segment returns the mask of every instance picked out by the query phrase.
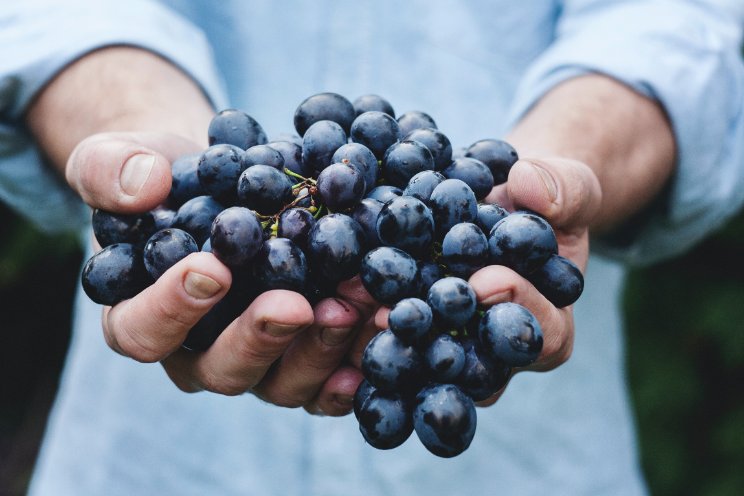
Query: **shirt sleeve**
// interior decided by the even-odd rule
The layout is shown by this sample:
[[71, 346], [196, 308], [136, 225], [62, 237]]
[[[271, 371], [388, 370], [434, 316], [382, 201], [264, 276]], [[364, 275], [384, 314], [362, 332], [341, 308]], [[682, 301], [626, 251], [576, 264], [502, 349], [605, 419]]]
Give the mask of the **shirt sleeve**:
[[514, 123], [542, 96], [554, 86], [570, 78], [593, 72], [607, 75], [660, 102], [671, 120], [678, 151], [676, 168], [667, 192], [643, 216], [611, 236], [593, 240], [593, 249], [635, 265], [647, 264], [681, 252], [721, 225], [739, 209], [744, 201], [744, 74], [741, 51], [744, 3], [730, 1], [629, 0], [570, 0], [564, 2], [556, 30], [556, 39], [549, 49], [537, 59], [526, 74], [517, 93], [510, 120]]
[[43, 231], [54, 232], [79, 228], [90, 217], [87, 209], [52, 168], [46, 165], [32, 138], [23, 126], [23, 115], [37, 93], [64, 67], [92, 50], [111, 45], [137, 46], [154, 52], [175, 64], [196, 81], [216, 108], [225, 107], [225, 91], [215, 69], [211, 49], [202, 31], [178, 14], [154, 1], [142, 0], [72, 0], [63, 2], [32, 0], [21, 2], [3, 2], [0, 8], [0, 199], [31, 220]]

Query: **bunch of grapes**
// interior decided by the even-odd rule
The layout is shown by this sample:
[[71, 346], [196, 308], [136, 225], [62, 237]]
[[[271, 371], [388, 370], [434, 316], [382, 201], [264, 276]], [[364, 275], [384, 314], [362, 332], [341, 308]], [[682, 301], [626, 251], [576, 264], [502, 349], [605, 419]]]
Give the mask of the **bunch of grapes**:
[[481, 203], [496, 184], [504, 183], [518, 154], [506, 141], [483, 139], [457, 152], [429, 115], [415, 110], [396, 117], [390, 102], [376, 95], [365, 95], [352, 102], [335, 93], [320, 93], [307, 98], [296, 109], [293, 123], [298, 134], [269, 142], [261, 125], [246, 113], [232, 109], [219, 112], [208, 125], [209, 147], [201, 153], [182, 157], [172, 163], [172, 187], [166, 203], [149, 212], [129, 215], [95, 210], [92, 229], [102, 249], [87, 261], [82, 274], [83, 289], [94, 302], [110, 306], [139, 293], [185, 256], [198, 250], [212, 252], [234, 275], [228, 294], [192, 328], [182, 346], [202, 352], [260, 293], [278, 288], [300, 292], [312, 303], [335, 294], [337, 284], [358, 274], [366, 290], [381, 304], [391, 307], [387, 328], [370, 341], [362, 357], [363, 380], [354, 397], [354, 411], [366, 442], [379, 449], [391, 449], [403, 443], [414, 430], [425, 447], [438, 456], [453, 457], [467, 449], [475, 435], [476, 417], [474, 403], [490, 397], [505, 385], [513, 368], [531, 364], [541, 352], [543, 338], [539, 323], [527, 309], [511, 301], [480, 309], [467, 278], [488, 264], [501, 264], [518, 272], [559, 308], [574, 303], [583, 289], [583, 275], [573, 263], [558, 254], [556, 237], [548, 221], [529, 211], [509, 212], [497, 205]]

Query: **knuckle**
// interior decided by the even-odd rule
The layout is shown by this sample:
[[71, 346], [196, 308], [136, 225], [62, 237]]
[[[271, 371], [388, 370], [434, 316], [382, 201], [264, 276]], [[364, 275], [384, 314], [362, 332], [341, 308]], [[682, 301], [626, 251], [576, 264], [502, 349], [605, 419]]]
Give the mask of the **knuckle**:
[[250, 387], [238, 380], [225, 377], [219, 377], [210, 373], [206, 373], [200, 382], [204, 390], [225, 396], [237, 396], [246, 392]]

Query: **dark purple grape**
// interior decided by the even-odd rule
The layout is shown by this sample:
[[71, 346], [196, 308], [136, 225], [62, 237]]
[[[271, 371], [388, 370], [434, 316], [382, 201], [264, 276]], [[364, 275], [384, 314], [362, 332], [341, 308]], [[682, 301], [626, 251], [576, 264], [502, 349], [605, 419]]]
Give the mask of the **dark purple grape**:
[[433, 118], [424, 112], [414, 110], [406, 112], [398, 117], [397, 121], [400, 128], [401, 136], [406, 136], [416, 129], [429, 128], [437, 129], [437, 126]]
[[266, 134], [258, 122], [250, 116], [241, 111], [233, 109], [221, 110], [211, 121], [208, 130], [208, 135], [209, 145], [224, 144], [228, 144], [236, 146], [241, 149], [245, 150], [257, 144], [265, 144], [267, 140]]
[[[280, 132], [267, 144], [272, 145], [272, 143], [284, 142], [288, 142], [296, 145], [301, 147], [302, 143], [302, 137], [295, 133], [285, 132]], [[286, 155], [285, 158], [286, 161]]]
[[318, 176], [316, 185], [320, 201], [331, 211], [345, 211], [352, 208], [361, 201], [366, 190], [365, 180], [357, 167], [349, 163], [334, 163], [322, 170]]
[[518, 155], [515, 149], [505, 141], [493, 139], [485, 139], [473, 143], [466, 151], [465, 156], [474, 158], [484, 163], [490, 170], [496, 185], [504, 183], [507, 181], [509, 171], [513, 165], [518, 159]]
[[434, 188], [446, 179], [443, 175], [438, 172], [430, 170], [426, 170], [416, 174], [409, 181], [403, 192], [403, 195], [416, 197], [428, 205]]
[[340, 162], [347, 163], [347, 161], [358, 168], [362, 174], [364, 178], [366, 186], [366, 191], [370, 191], [376, 186], [379, 168], [377, 159], [369, 148], [359, 143], [347, 143], [336, 150], [331, 158], [332, 163], [336, 163]]
[[442, 260], [452, 274], [467, 280], [474, 272], [488, 265], [489, 253], [488, 240], [479, 227], [471, 223], [459, 223], [452, 227], [445, 236], [442, 245]]
[[370, 111], [359, 115], [352, 124], [350, 133], [351, 139], [354, 142], [363, 144], [370, 149], [378, 160], [382, 159], [387, 149], [399, 140], [401, 135], [398, 124], [395, 119], [385, 113], [377, 111]]
[[304, 208], [290, 208], [283, 211], [279, 217], [278, 222], [277, 236], [288, 239], [303, 250], [307, 247], [309, 233], [316, 221], [311, 212]]
[[282, 156], [284, 160], [284, 168], [289, 170], [294, 173], [306, 178], [311, 176], [313, 172], [312, 169], [306, 168], [302, 161], [302, 153], [301, 138], [297, 138], [300, 140], [300, 144], [289, 141], [276, 141], [268, 143], [268, 146], [278, 151]]
[[303, 294], [310, 304], [314, 306], [323, 299], [333, 297], [336, 295], [337, 282], [328, 280], [328, 279], [320, 275], [309, 266], [308, 269], [308, 274], [305, 287]]
[[150, 211], [151, 215], [152, 214], [155, 225], [155, 231], [171, 227], [173, 220], [175, 219], [176, 211], [162, 206], [158, 206]]
[[359, 97], [352, 103], [357, 116], [368, 111], [378, 111], [383, 112], [395, 118], [395, 113], [393, 107], [387, 100], [376, 94], [367, 94]]
[[253, 272], [258, 286], [263, 292], [275, 289], [283, 289], [303, 293], [307, 277], [307, 264], [303, 251], [287, 238], [272, 238], [265, 241], [261, 249], [252, 260]]
[[502, 389], [507, 383], [511, 374], [511, 368], [500, 361], [491, 359], [480, 347], [474, 339], [467, 339], [462, 343], [465, 354], [465, 363], [462, 371], [455, 382], [459, 387], [475, 401], [484, 401]]
[[412, 409], [410, 403], [399, 394], [373, 390], [366, 398], [359, 410], [358, 419], [360, 431], [367, 442], [372, 446], [378, 449], [391, 449], [399, 446], [408, 439], [413, 431]]
[[169, 206], [176, 209], [189, 200], [195, 197], [207, 194], [199, 181], [197, 170], [201, 153], [183, 155], [172, 162], [171, 167], [172, 182], [167, 202]]
[[282, 171], [285, 165], [285, 160], [283, 155], [278, 150], [271, 146], [266, 144], [256, 145], [247, 149], [242, 156], [242, 165], [244, 170], [251, 166], [260, 164], [270, 166]]
[[429, 203], [435, 222], [436, 233], [441, 238], [456, 224], [463, 222], [474, 222], [477, 216], [477, 201], [475, 195], [465, 182], [457, 179], [446, 179], [434, 188]]
[[413, 176], [421, 172], [434, 169], [434, 162], [431, 153], [428, 148], [416, 141], [402, 141], [393, 144], [388, 148], [384, 155], [382, 162], [382, 173], [386, 183], [402, 188], [406, 187]]
[[369, 383], [366, 379], [363, 379], [356, 389], [355, 394], [353, 400], [353, 411], [357, 419], [359, 418], [359, 414], [361, 410], [363, 404], [372, 392], [377, 389]]
[[320, 218], [312, 228], [309, 234], [308, 247], [306, 253], [310, 265], [323, 277], [330, 281], [336, 282], [350, 278], [359, 272], [360, 265], [364, 252], [364, 234], [360, 225], [349, 216], [342, 214], [331, 214]]
[[364, 376], [373, 386], [379, 390], [389, 392], [407, 392], [414, 391], [422, 384], [422, 377], [423, 363], [420, 354], [411, 346], [406, 344], [388, 329], [377, 334], [368, 344], [362, 356], [361, 365]]
[[308, 128], [303, 137], [302, 156], [303, 165], [306, 170], [311, 170], [315, 176], [332, 163], [332, 158], [337, 149], [347, 143], [347, 135], [339, 124], [329, 120], [323, 120], [315, 123]]
[[353, 105], [344, 97], [335, 93], [326, 92], [313, 95], [304, 100], [297, 108], [294, 115], [294, 126], [300, 136], [304, 136], [307, 131], [313, 124], [322, 120], [328, 120], [337, 123], [348, 135], [352, 123], [356, 115]]
[[156, 232], [148, 240], [143, 250], [143, 259], [145, 267], [152, 278], [156, 280], [162, 276], [167, 270], [189, 254], [199, 251], [199, 247], [191, 235], [180, 229], [168, 228]]
[[461, 343], [456, 340], [449, 334], [440, 334], [431, 342], [424, 352], [424, 356], [425, 362], [429, 370], [430, 379], [435, 382], [444, 383], [453, 383], [465, 367], [465, 352]]
[[224, 205], [233, 205], [236, 200], [236, 186], [239, 178], [245, 167], [242, 163], [243, 149], [227, 144], [218, 144], [209, 147], [200, 157], [197, 170], [198, 178], [203, 190]]
[[381, 185], [374, 188], [367, 194], [366, 198], [371, 198], [379, 201], [383, 204], [394, 198], [402, 195], [403, 191], [399, 188], [389, 185]]
[[95, 237], [100, 246], [104, 248], [107, 246], [118, 243], [125, 243], [132, 244], [140, 248], [156, 230], [156, 226], [155, 219], [152, 212], [147, 212], [135, 214], [122, 214], [110, 212], [99, 209], [94, 209], [92, 216], [92, 226]]
[[518, 304], [511, 302], [503, 302], [490, 307], [482, 317], [478, 331], [478, 335], [484, 351], [492, 358], [501, 361], [509, 366], [518, 367], [529, 365], [537, 359], [543, 347], [543, 336], [539, 322], [529, 310]]
[[181, 229], [191, 234], [198, 245], [202, 245], [209, 237], [213, 220], [225, 207], [210, 196], [205, 195], [189, 200], [178, 209], [171, 227]]
[[554, 305], [560, 309], [576, 302], [583, 292], [584, 278], [579, 268], [571, 261], [555, 253], [539, 268], [527, 276], [528, 280]]
[[384, 204], [377, 218], [376, 230], [379, 238], [383, 245], [396, 247], [416, 257], [422, 256], [430, 249], [434, 234], [434, 221], [431, 211], [421, 200], [408, 196], [399, 196]]
[[365, 245], [368, 250], [379, 246], [382, 244], [377, 233], [377, 220], [380, 212], [383, 206], [383, 202], [370, 198], [364, 198], [357, 204], [351, 212], [352, 218], [357, 221], [362, 228], [365, 235]]
[[469, 447], [475, 435], [477, 420], [474, 402], [456, 386], [451, 384], [434, 384], [423, 389], [416, 395], [416, 404], [413, 415], [414, 428], [422, 444], [431, 452], [440, 457], [449, 458], [459, 455]]
[[83, 288], [87, 296], [96, 303], [111, 306], [136, 295], [148, 286], [152, 281], [144, 267], [141, 251], [128, 243], [116, 243], [108, 246], [88, 259], [83, 268], [81, 279]]
[[466, 157], [453, 160], [446, 168], [442, 170], [442, 174], [449, 179], [459, 179], [466, 183], [472, 190], [479, 201], [483, 199], [492, 191], [494, 184], [492, 174], [485, 164], [473, 158]]
[[541, 267], [552, 255], [557, 254], [557, 241], [553, 229], [547, 221], [536, 214], [524, 212], [516, 212], [509, 215], [494, 225], [489, 235], [489, 246], [491, 258], [491, 263], [510, 267], [521, 275], [526, 276]]
[[240, 176], [237, 185], [237, 198], [240, 205], [256, 211], [263, 215], [274, 215], [293, 199], [292, 190], [292, 183], [286, 175], [275, 168], [265, 165], [254, 165], [245, 170]]
[[212, 253], [227, 266], [233, 268], [245, 267], [257, 254], [263, 243], [263, 231], [255, 212], [243, 207], [230, 207], [217, 215], [211, 227], [211, 233], [210, 237]]
[[496, 223], [510, 214], [506, 209], [496, 204], [478, 204], [478, 211], [476, 223], [485, 234], [490, 234], [491, 230]]
[[434, 262], [430, 261], [418, 261], [417, 264], [421, 277], [421, 284], [419, 294], [425, 298], [428, 296], [429, 290], [434, 283], [445, 276], [444, 272], [441, 266]]
[[434, 162], [435, 170], [442, 170], [451, 164], [453, 159], [452, 154], [452, 146], [450, 141], [446, 135], [437, 129], [431, 128], [419, 128], [412, 131], [404, 137], [404, 140], [412, 140], [421, 143], [431, 152]]
[[391, 331], [403, 342], [409, 344], [414, 345], [420, 342], [428, 333], [432, 326], [433, 315], [431, 309], [424, 301], [417, 298], [405, 298], [396, 303], [392, 308], [388, 317], [388, 324]]
[[475, 312], [476, 306], [476, 294], [465, 280], [455, 277], [446, 277], [434, 283], [429, 290], [427, 301], [432, 310], [436, 325], [441, 328], [457, 328], [465, 325]]
[[395, 248], [382, 246], [369, 251], [362, 260], [360, 271], [361, 280], [365, 288], [375, 300], [385, 305], [391, 305], [404, 298], [417, 296], [420, 288], [420, 276], [415, 259], [402, 250]]

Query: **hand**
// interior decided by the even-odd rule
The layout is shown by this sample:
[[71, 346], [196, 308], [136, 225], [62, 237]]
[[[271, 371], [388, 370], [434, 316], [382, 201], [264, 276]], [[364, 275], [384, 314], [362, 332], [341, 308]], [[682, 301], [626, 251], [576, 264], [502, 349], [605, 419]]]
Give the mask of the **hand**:
[[[350, 283], [339, 288], [349, 302], [336, 298], [322, 300], [314, 309], [301, 295], [289, 291], [275, 290], [260, 295], [236, 320], [229, 324], [212, 346], [201, 354], [180, 347], [189, 330], [227, 293], [231, 283], [231, 272], [210, 253], [194, 253], [177, 263], [152, 285], [131, 299], [103, 309], [103, 330], [107, 345], [121, 354], [143, 362], [160, 361], [171, 379], [182, 390], [190, 392], [205, 390], [228, 395], [235, 395], [250, 391], [269, 402], [288, 407], [305, 406], [309, 411], [335, 415], [350, 411], [353, 392], [358, 382], [353, 371], [342, 368], [336, 371], [347, 352], [358, 322], [368, 320], [372, 310], [369, 300]], [[173, 135], [154, 133], [103, 133], [83, 140], [72, 152], [65, 169], [68, 182], [90, 206], [117, 212], [142, 212], [160, 205], [170, 190], [170, 162], [181, 155], [199, 150], [199, 145]]]
[[[584, 271], [588, 260], [589, 244], [588, 235], [590, 223], [599, 210], [601, 202], [601, 190], [594, 171], [579, 161], [557, 158], [519, 160], [512, 168], [507, 183], [497, 186], [487, 198], [487, 202], [496, 203], [508, 209], [529, 209], [546, 218], [555, 230], [561, 255], [570, 259]], [[537, 360], [528, 367], [515, 369], [515, 373], [523, 370], [542, 371], [552, 370], [568, 360], [572, 350], [574, 334], [574, 325], [572, 307], [556, 308], [525, 279], [512, 270], [504, 266], [492, 265], [484, 268], [472, 275], [469, 281], [476, 294], [479, 305], [488, 307], [498, 303], [510, 301], [523, 305], [533, 313], [541, 325], [544, 337], [543, 349]], [[386, 328], [389, 308], [381, 308], [375, 319], [378, 329]], [[361, 351], [366, 344], [358, 339], [351, 351], [356, 365], [360, 366]], [[503, 390], [479, 405], [494, 404]], [[372, 338], [360, 334], [359, 338]]]

